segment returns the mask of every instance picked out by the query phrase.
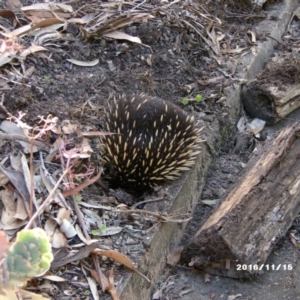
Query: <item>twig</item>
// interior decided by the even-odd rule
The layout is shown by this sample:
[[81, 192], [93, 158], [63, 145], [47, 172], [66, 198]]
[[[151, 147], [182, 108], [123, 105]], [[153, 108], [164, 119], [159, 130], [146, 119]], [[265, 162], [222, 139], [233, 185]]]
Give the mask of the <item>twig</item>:
[[31, 217], [33, 213], [33, 203], [35, 199], [34, 188], [34, 172], [33, 157], [34, 139], [31, 138], [30, 141], [31, 141], [30, 146], [30, 157], [29, 161], [30, 171], [30, 192], [29, 190], [30, 196], [30, 204], [29, 202], [30, 208], [30, 214], [29, 216]]
[[284, 46], [285, 48], [286, 46], [286, 45], [275, 38], [270, 35], [271, 34], [266, 33], [265, 36], [268, 38], [272, 39], [278, 43]]
[[86, 180], [81, 184], [72, 189], [67, 190], [62, 192], [62, 195], [65, 197], [71, 196], [77, 194], [82, 190], [88, 186], [92, 184], [97, 181], [100, 177], [102, 173], [102, 170], [100, 170], [98, 174], [91, 179], [88, 179]]
[[[40, 172], [41, 177], [48, 192], [50, 192], [55, 184], [55, 182], [53, 178], [50, 174], [45, 166], [45, 161], [44, 161], [42, 153], [40, 151], [40, 160], [39, 162], [41, 163]], [[70, 206], [67, 203], [61, 192], [57, 192], [57, 196], [61, 202], [62, 204], [66, 209], [71, 210]]]
[[32, 144], [36, 146], [41, 149], [46, 150], [49, 148], [42, 142], [34, 140], [33, 144], [32, 141], [32, 140], [26, 136], [21, 135], [17, 134], [12, 134], [0, 133], [0, 139], [3, 140], [14, 140], [12, 141], [19, 140], [25, 142], [29, 144]]
[[25, 227], [24, 229], [29, 229], [31, 226], [34, 220], [44, 211], [45, 207], [53, 201], [53, 197], [60, 184], [69, 171], [68, 167], [61, 176], [52, 190], [48, 196], [39, 208], [31, 218], [28, 223]]
[[193, 218], [191, 217], [184, 219], [172, 219], [171, 217], [167, 216], [165, 216], [160, 213], [144, 210], [135, 209], [133, 210], [122, 210], [118, 209], [113, 211], [115, 213], [134, 213], [145, 214], [150, 215], [156, 217], [164, 222], [181, 223], [190, 221]]
[[25, 86], [31, 88], [32, 86], [27, 84], [21, 83], [13, 80], [9, 80], [9, 79], [5, 77], [0, 75], [0, 78], [7, 80], [9, 82], [20, 85]]
[[97, 256], [97, 254], [95, 254], [91, 253], [91, 254], [96, 271], [98, 275], [100, 286], [102, 290], [102, 292], [105, 292], [105, 283], [103, 281], [103, 274], [99, 264], [99, 260]]
[[143, 1], [131, 9], [130, 11], [134, 11], [135, 10], [139, 7], [143, 5], [147, 0], [145, 0]]
[[91, 239], [89, 233], [87, 231], [84, 220], [83, 219], [83, 215], [75, 198], [75, 196], [72, 197], [73, 202], [73, 206], [76, 214], [78, 218], [78, 221], [80, 225], [86, 239], [89, 240]]
[[160, 201], [164, 199], [164, 197], [160, 197], [158, 198], [152, 199], [141, 201], [137, 203], [134, 204], [134, 206], [133, 204], [131, 208], [132, 210], [139, 206], [139, 205], [144, 204], [155, 202]]

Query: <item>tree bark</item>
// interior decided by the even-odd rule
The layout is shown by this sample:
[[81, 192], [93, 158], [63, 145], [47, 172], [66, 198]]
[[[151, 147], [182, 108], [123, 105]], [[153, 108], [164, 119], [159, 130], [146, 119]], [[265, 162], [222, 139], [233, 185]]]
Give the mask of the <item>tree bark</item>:
[[272, 58], [268, 63], [265, 69], [258, 75], [256, 79], [248, 82], [242, 89], [242, 101], [246, 110], [250, 116], [264, 120], [269, 124], [272, 124], [280, 120], [300, 106], [300, 87], [299, 80], [300, 68], [297, 62], [297, 54], [285, 52], [279, 56]]
[[[182, 258], [189, 261], [191, 265], [204, 270], [210, 273], [232, 277], [246, 277], [250, 274], [259, 273], [259, 270], [253, 270], [254, 266], [260, 266], [264, 264], [276, 242], [285, 234], [300, 211], [300, 161], [299, 157], [300, 151], [300, 125], [296, 124], [281, 131], [276, 138], [265, 146], [259, 158], [252, 161], [252, 165], [235, 185], [227, 194], [219, 206], [191, 239], [183, 251]], [[248, 267], [245, 272], [237, 270], [239, 264]]]

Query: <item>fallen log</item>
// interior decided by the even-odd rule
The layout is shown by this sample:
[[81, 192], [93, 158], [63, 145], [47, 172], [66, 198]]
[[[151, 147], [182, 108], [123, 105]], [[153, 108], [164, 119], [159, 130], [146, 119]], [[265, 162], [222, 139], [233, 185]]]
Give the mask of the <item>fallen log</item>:
[[260, 157], [253, 160], [251, 166], [224, 198], [220, 205], [189, 241], [182, 254], [182, 259], [197, 268], [213, 274], [237, 278], [246, 277], [250, 274], [259, 273], [266, 270], [265, 262], [277, 241], [285, 234], [300, 211], [300, 161], [299, 157], [300, 151], [300, 125], [294, 125], [283, 129], [277, 137], [263, 148]]
[[255, 79], [250, 81], [243, 87], [241, 95], [242, 100], [245, 109], [251, 117], [265, 120], [268, 124], [272, 124], [280, 120], [300, 106], [300, 92], [299, 75], [300, 69], [299, 65], [296, 61], [297, 53], [284, 52], [280, 55], [272, 58], [268, 63], [265, 69], [259, 73]]
[[[231, 1], [230, 4], [234, 4], [239, 6], [240, 7], [245, 9], [247, 8], [253, 10], [251, 11], [256, 13], [255, 17], [265, 18], [267, 17], [263, 14], [259, 15], [257, 13], [262, 11], [263, 9], [263, 7], [267, 1], [268, 0], [233, 0], [235, 1]], [[249, 14], [248, 18], [250, 18], [254, 16], [254, 15]]]

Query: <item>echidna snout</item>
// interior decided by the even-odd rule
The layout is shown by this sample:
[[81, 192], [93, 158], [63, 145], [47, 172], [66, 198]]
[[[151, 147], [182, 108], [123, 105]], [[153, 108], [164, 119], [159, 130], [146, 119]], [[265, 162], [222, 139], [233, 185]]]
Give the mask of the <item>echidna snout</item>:
[[170, 181], [176, 178], [184, 171], [188, 170], [193, 164], [196, 157], [200, 151], [200, 130], [195, 126], [193, 117], [186, 114], [182, 109], [171, 103], [154, 97], [149, 97], [143, 94], [130, 97], [124, 96], [117, 100], [115, 99], [110, 108], [106, 113], [106, 131], [117, 134], [103, 136], [102, 140], [104, 149], [104, 159], [112, 168], [113, 182], [117, 185], [127, 189], [131, 189], [141, 191], [158, 186], [167, 181]]

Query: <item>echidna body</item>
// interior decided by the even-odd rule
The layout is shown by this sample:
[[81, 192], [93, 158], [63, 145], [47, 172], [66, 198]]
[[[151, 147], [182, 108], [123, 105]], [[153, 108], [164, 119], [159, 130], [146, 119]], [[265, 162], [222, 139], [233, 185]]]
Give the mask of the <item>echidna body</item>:
[[104, 157], [106, 161], [112, 167], [113, 181], [121, 187], [138, 191], [143, 191], [160, 185], [167, 181], [170, 181], [178, 177], [182, 172], [187, 170], [192, 166], [196, 156], [200, 151], [200, 143], [199, 130], [194, 124], [194, 118], [188, 115], [180, 108], [169, 102], [142, 94], [134, 96], [124, 96], [119, 99], [114, 101], [110, 108], [106, 113], [106, 128], [108, 132], [117, 133], [113, 135], [107, 135], [103, 137], [103, 144], [105, 152]]

